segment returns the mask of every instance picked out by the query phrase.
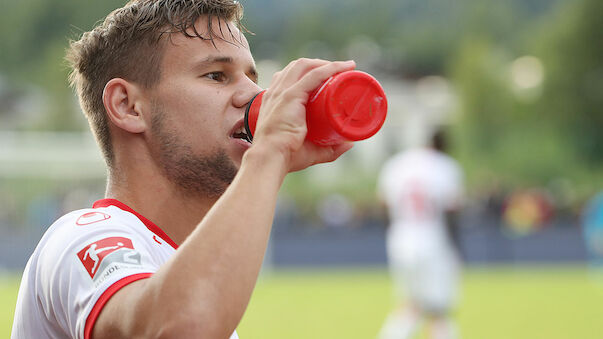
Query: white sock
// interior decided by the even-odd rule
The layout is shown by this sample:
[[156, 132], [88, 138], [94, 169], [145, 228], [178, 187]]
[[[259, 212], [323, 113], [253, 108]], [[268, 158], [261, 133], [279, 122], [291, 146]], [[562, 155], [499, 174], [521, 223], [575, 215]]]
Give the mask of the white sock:
[[447, 317], [448, 318], [439, 319], [432, 322], [431, 331], [431, 335], [432, 339], [460, 339], [459, 335], [458, 330], [455, 323], [451, 319]]
[[379, 339], [407, 339], [413, 336], [419, 327], [421, 319], [411, 311], [407, 310], [403, 312], [392, 312], [387, 318], [379, 334]]

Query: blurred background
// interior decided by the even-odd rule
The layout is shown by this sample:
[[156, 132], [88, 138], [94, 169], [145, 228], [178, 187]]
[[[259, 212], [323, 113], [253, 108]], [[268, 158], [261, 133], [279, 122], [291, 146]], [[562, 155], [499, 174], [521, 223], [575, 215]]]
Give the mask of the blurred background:
[[[283, 186], [262, 278], [238, 333], [244, 338], [374, 338], [393, 303], [385, 256], [386, 215], [376, 200], [376, 180], [382, 165], [394, 152], [425, 143], [430, 133], [440, 125], [450, 130], [452, 154], [464, 168], [467, 194], [461, 225], [461, 247], [466, 266], [462, 299], [457, 313], [463, 338], [597, 338], [603, 331], [603, 278], [596, 268], [603, 266], [603, 74], [603, 3], [599, 0], [366, 0], [245, 0], [245, 24], [255, 35], [247, 35], [260, 72], [260, 84], [266, 88], [273, 73], [295, 58], [355, 59], [359, 69], [375, 75], [385, 89], [390, 107], [384, 128], [369, 140], [361, 141], [339, 161], [290, 175]], [[31, 252], [47, 227], [63, 213], [88, 206], [104, 196], [104, 163], [67, 81], [68, 69], [63, 59], [66, 46], [125, 1], [38, 0], [0, 0], [0, 299], [0, 333], [9, 333], [20, 274]]]

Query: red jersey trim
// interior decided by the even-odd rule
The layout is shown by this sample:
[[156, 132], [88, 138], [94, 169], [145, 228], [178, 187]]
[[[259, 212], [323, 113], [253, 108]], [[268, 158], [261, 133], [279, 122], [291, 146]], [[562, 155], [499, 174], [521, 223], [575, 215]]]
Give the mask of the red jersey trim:
[[95, 323], [103, 308], [110, 298], [118, 291], [122, 288], [131, 283], [142, 279], [149, 278], [153, 273], [141, 273], [139, 274], [135, 274], [121, 279], [116, 282], [104, 291], [95, 304], [92, 309], [86, 321], [84, 333], [84, 338], [87, 339], [91, 338], [92, 330]]
[[142, 221], [148, 229], [169, 244], [175, 249], [177, 249], [178, 245], [159, 227], [149, 220], [125, 204], [115, 199], [102, 199], [97, 201], [93, 204], [93, 208], [100, 208], [104, 207], [113, 206], [117, 207], [125, 211], [132, 213]]

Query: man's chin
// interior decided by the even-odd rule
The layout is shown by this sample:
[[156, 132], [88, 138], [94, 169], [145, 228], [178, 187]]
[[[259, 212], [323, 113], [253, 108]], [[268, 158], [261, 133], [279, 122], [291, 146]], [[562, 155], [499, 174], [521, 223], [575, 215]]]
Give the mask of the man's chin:
[[202, 196], [213, 198], [219, 197], [231, 183], [236, 175], [240, 166], [238, 165], [222, 150], [206, 156], [194, 156], [189, 153], [185, 154], [176, 152], [169, 154], [164, 153], [165, 156], [162, 161], [165, 172], [170, 181], [177, 185], [184, 194]]

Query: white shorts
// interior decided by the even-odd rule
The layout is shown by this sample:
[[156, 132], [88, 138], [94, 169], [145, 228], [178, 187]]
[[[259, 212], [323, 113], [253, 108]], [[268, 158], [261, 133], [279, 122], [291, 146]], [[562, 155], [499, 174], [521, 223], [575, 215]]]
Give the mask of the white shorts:
[[458, 288], [460, 265], [457, 255], [449, 245], [441, 245], [437, 246], [419, 241], [414, 242], [407, 239], [400, 241], [393, 239], [388, 239], [387, 247], [389, 262], [396, 293], [399, 298], [408, 298], [425, 312], [439, 314], [448, 312], [455, 306], [458, 296]]

